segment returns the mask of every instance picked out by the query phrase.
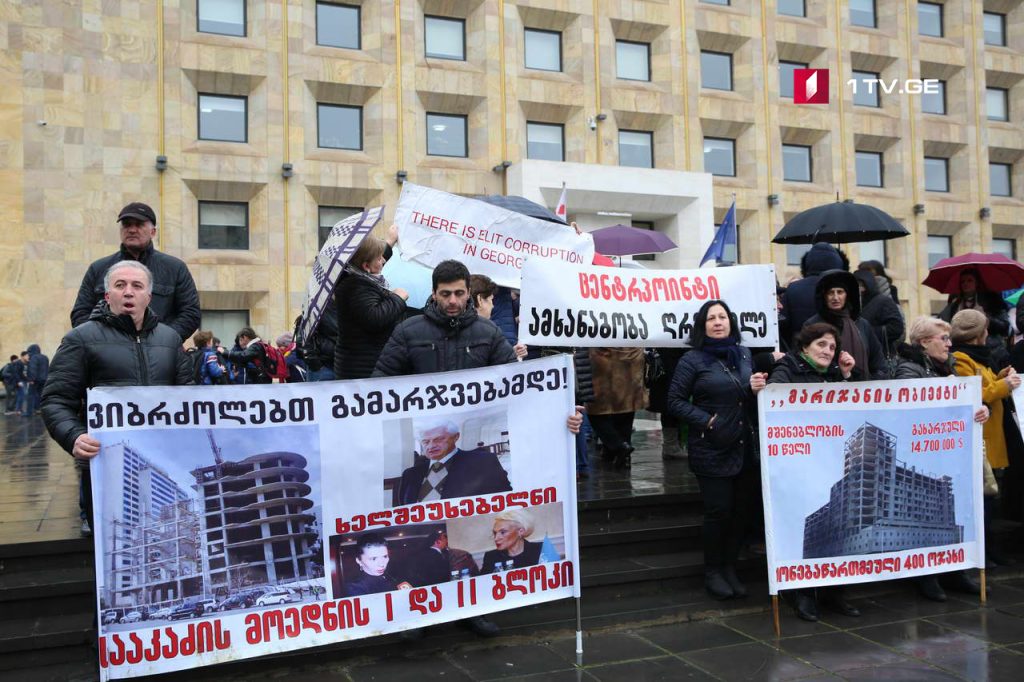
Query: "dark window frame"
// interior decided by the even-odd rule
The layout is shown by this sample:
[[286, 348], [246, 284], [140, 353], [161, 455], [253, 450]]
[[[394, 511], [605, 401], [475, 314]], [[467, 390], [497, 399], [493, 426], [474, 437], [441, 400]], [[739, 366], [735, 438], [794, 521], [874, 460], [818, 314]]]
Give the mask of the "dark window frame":
[[326, 237], [329, 235], [329, 231], [333, 228], [333, 224], [327, 227], [327, 233], [321, 239], [321, 231], [324, 227], [322, 218], [323, 211], [324, 209], [333, 210], [340, 210], [358, 212], [363, 212], [362, 208], [340, 206], [328, 205], [318, 205], [318, 220], [317, 225], [318, 247], [318, 252], [326, 241]]
[[872, 19], [872, 24], [869, 25], [854, 23], [852, 17], [852, 13], [849, 18], [850, 25], [862, 28], [878, 29], [877, 0], [871, 0], [872, 13], [871, 11]]
[[[362, 50], [362, 5], [352, 5], [340, 2], [333, 2], [326, 0], [317, 0], [315, 3], [315, 21], [316, 45], [337, 49], [343, 49]], [[354, 47], [334, 45], [319, 42], [319, 9], [321, 5], [340, 7], [356, 10], [357, 34], [357, 45]]]
[[701, 88], [726, 92], [731, 92], [735, 91], [734, 84], [734, 66], [732, 53], [709, 50], [700, 50], [702, 56], [705, 54], [724, 56], [728, 57], [728, 74], [729, 88], [721, 88], [704, 85], [703, 68], [701, 72]]
[[[450, 61], [467, 61], [467, 48], [466, 19], [458, 17], [454, 17], [424, 14], [424, 57], [432, 59], [442, 59]], [[458, 58], [442, 55], [427, 53], [427, 23], [429, 19], [434, 19], [452, 22], [457, 22], [461, 25], [462, 33], [462, 57]]]
[[[246, 144], [249, 142], [248, 131], [248, 96], [242, 95], [229, 95], [207, 92], [197, 92], [197, 139], [202, 141], [223, 142], [242, 144]], [[244, 133], [243, 140], [228, 140], [217, 138], [204, 138], [202, 135], [202, 126], [201, 122], [202, 112], [202, 97], [215, 97], [227, 99], [238, 99], [243, 101], [244, 105]]]
[[656, 168], [656, 164], [654, 138], [654, 131], [618, 128], [617, 149], [621, 167], [645, 168], [644, 167], [632, 166], [621, 166], [621, 133], [625, 132], [630, 133], [645, 134], [650, 140], [650, 153], [651, 165], [647, 167], [652, 169]]
[[[559, 73], [564, 72], [564, 53], [562, 37], [563, 35], [562, 31], [544, 29], [540, 29], [524, 26], [523, 32], [524, 38], [524, 46], [523, 53], [524, 59], [523, 63], [525, 69], [549, 72], [550, 73]], [[527, 32], [541, 33], [548, 34], [553, 34], [558, 36], [558, 69], [548, 69], [526, 66], [526, 41], [525, 36]]]
[[[1007, 15], [1004, 13], [985, 11], [983, 11], [983, 20], [982, 25], [983, 43], [986, 45], [991, 46], [1008, 47], [1007, 22]], [[997, 43], [990, 43], [983, 39], [985, 34], [984, 25], [984, 15], [990, 15], [1000, 17], [1000, 35], [1001, 42]]]
[[864, 150], [855, 150], [855, 171], [856, 169], [856, 158], [858, 154], [870, 154], [875, 156], [878, 158], [879, 178], [879, 185], [863, 185], [855, 179], [855, 184], [860, 187], [877, 188], [885, 188], [885, 182], [884, 152], [879, 152]]
[[[654, 221], [631, 220], [630, 224], [632, 227], [654, 231], [655, 227]], [[631, 257], [634, 261], [656, 261], [656, 254], [652, 253], [650, 254], [638, 254]]]
[[806, 0], [800, 0], [802, 9], [802, 14], [793, 14], [782, 12], [778, 10], [778, 3], [777, 6], [777, 13], [779, 16], [792, 17], [796, 17], [807, 18], [807, 4]]
[[[702, 146], [705, 141], [710, 140], [728, 142], [730, 143], [731, 155], [732, 174], [724, 174], [711, 172], [712, 176], [725, 177], [738, 177], [737, 171], [736, 152], [736, 138], [729, 138], [709, 136], [704, 136], [702, 139]], [[704, 172], [709, 172], [705, 167]]]
[[[318, 149], [326, 149], [346, 151], [364, 151], [364, 139], [363, 134], [364, 130], [363, 117], [364, 108], [359, 105], [347, 105], [321, 102], [317, 102], [317, 145]], [[320, 116], [322, 107], [330, 107], [340, 109], [353, 109], [358, 111], [358, 133], [359, 147], [342, 147], [324, 146], [321, 142], [321, 120]]]
[[244, 38], [248, 36], [248, 0], [242, 0], [243, 10], [242, 24], [243, 32], [241, 35], [230, 34], [208, 31], [204, 31], [200, 29], [200, 12], [199, 7], [203, 0], [196, 0], [196, 32], [211, 35], [218, 35], [230, 37]]
[[923, 2], [919, 0], [917, 4], [919, 13], [922, 5], [934, 6], [938, 8], [939, 28], [939, 34], [937, 35], [920, 33], [920, 15], [918, 12], [919, 29], [919, 35], [926, 37], [934, 37], [941, 38], [945, 37], [944, 10], [944, 3], [927, 2]]
[[788, 99], [792, 100], [795, 96], [795, 79], [794, 82], [794, 91], [787, 95], [782, 92], [782, 65], [805, 69], [810, 68], [809, 63], [791, 61], [789, 60], [778, 60], [779, 86], [779, 97], [782, 99]]
[[[425, 114], [425, 120], [427, 128], [426, 143], [426, 154], [429, 156], [438, 156], [444, 158], [470, 158], [470, 154], [468, 124], [468, 115], [464, 114], [455, 114], [443, 112], [427, 111]], [[465, 155], [440, 154], [432, 154], [429, 149], [429, 136], [430, 116], [442, 116], [452, 118], [461, 118], [463, 122], [464, 141]]]
[[555, 123], [540, 121], [536, 121], [526, 120], [526, 131], [527, 153], [526, 158], [531, 158], [529, 155], [529, 146], [530, 142], [529, 135], [529, 129], [530, 125], [537, 125], [553, 127], [558, 127], [561, 135], [560, 149], [561, 153], [561, 162], [565, 161], [565, 123]]
[[1010, 104], [1010, 90], [1007, 88], [994, 87], [986, 86], [986, 103], [987, 105], [987, 95], [989, 91], [997, 91], [1002, 93], [1005, 112], [1005, 117], [999, 118], [992, 118], [989, 113], [986, 105], [986, 119], [987, 121], [1002, 122], [1009, 122], [1011, 117]]
[[[651, 46], [650, 42], [624, 40], [616, 39], [616, 79], [638, 82], [652, 82]], [[625, 77], [619, 75], [618, 64], [618, 54], [617, 47], [619, 43], [637, 45], [643, 45], [646, 49], [646, 57], [647, 75], [646, 79], [641, 79]]]
[[881, 77], [881, 72], [873, 72], [854, 69], [851, 69], [851, 74], [853, 78], [859, 81], [859, 86], [857, 90], [857, 95], [861, 95], [861, 87], [863, 87], [863, 81], [856, 75], [859, 74], [870, 76], [875, 82], [872, 90], [869, 94], [874, 95], [874, 104], [862, 104], [853, 100], [853, 105], [874, 108], [881, 108], [881, 95], [878, 81]]
[[940, 93], [942, 102], [942, 112], [924, 111], [922, 107], [922, 113], [926, 114], [948, 116], [948, 104], [946, 95], [947, 93], [947, 85], [948, 81], [939, 79], [937, 79], [941, 89]]
[[[881, 244], [883, 252], [881, 262], [884, 267], [889, 268], [889, 263], [888, 240], [878, 240]], [[865, 260], [862, 253], [861, 260]]]
[[925, 191], [940, 193], [949, 193], [951, 185], [949, 174], [949, 158], [941, 157], [933, 157], [925, 156], [925, 172], [924, 177], [927, 181], [927, 160], [942, 160], [944, 167], [944, 171], [945, 189], [940, 190], [928, 188], [925, 182]]
[[[814, 170], [813, 145], [806, 145], [785, 143], [782, 145], [783, 151], [783, 180], [787, 182], [814, 183]], [[807, 150], [808, 174], [808, 179], [804, 180], [794, 179], [785, 177], [785, 167], [784, 156], [786, 147], [799, 148]]]
[[1013, 163], [991, 162], [989, 162], [990, 170], [992, 166], [999, 166], [1007, 168], [1007, 184], [1008, 194], [996, 194], [992, 193], [991, 180], [991, 174], [990, 177], [990, 196], [1002, 198], [1010, 198], [1014, 197], [1012, 184], [1013, 180]]
[[[953, 240], [952, 236], [946, 235], [941, 235], [927, 234], [926, 232], [926, 246], [932, 238], [941, 239], [945, 240], [948, 245], [948, 255], [942, 257], [944, 258], [949, 258], [954, 256], [955, 254], [953, 247]], [[930, 248], [928, 248], [926, 254], [929, 260], [929, 267], [930, 269], [934, 264], [930, 262], [930, 258], [932, 254]]]
[[731, 6], [731, 0], [700, 0], [700, 4], [706, 4], [720, 6]]
[[[992, 240], [993, 242], [998, 241], [1002, 241], [1009, 242], [1011, 247], [1011, 252], [1010, 259], [1017, 261], [1017, 239], [1013, 238], [999, 237], [993, 237]], [[992, 250], [995, 252], [995, 249]]]
[[[237, 201], [205, 200], [198, 200], [197, 205], [197, 248], [203, 250], [219, 250], [248, 251], [251, 247], [251, 237], [250, 206], [248, 201], [241, 202]], [[240, 206], [245, 206], [245, 226], [246, 244], [244, 248], [222, 247], [204, 247], [200, 245], [198, 237], [204, 226], [202, 219], [202, 206], [210, 204]], [[210, 227], [238, 227], [236, 226], [216, 225]]]

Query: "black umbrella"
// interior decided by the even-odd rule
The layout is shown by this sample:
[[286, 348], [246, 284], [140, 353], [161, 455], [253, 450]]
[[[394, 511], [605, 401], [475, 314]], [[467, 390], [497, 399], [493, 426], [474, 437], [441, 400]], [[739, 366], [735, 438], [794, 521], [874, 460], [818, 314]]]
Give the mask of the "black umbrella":
[[521, 196], [487, 195], [474, 197], [479, 200], [520, 214], [564, 225], [568, 224], [547, 208]]
[[805, 210], [792, 218], [774, 238], [772, 242], [782, 244], [811, 244], [817, 242], [843, 243], [866, 242], [891, 239], [908, 236], [909, 231], [887, 213], [870, 205], [836, 201], [832, 203]]

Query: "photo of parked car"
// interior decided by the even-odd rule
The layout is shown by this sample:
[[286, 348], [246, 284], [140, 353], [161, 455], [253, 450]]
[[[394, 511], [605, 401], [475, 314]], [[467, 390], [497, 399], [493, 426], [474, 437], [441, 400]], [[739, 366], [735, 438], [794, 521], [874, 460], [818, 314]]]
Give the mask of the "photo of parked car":
[[287, 588], [281, 588], [270, 591], [256, 599], [255, 606], [261, 606], [276, 605], [288, 603], [300, 600], [294, 590]]
[[263, 595], [263, 590], [248, 590], [236, 593], [228, 596], [217, 604], [213, 609], [219, 612], [242, 608], [250, 608], [254, 606], [258, 598]]
[[171, 618], [171, 614], [173, 610], [173, 607], [167, 606], [152, 612], [150, 616], [150, 620], [166, 620]]
[[120, 623], [134, 623], [139, 622], [145, 619], [141, 611], [135, 610], [125, 614], [120, 620]]
[[216, 600], [207, 598], [207, 599], [196, 597], [188, 599], [171, 611], [170, 616], [170, 620], [176, 620], [184, 618], [200, 617], [206, 613], [212, 611], [216, 605]]

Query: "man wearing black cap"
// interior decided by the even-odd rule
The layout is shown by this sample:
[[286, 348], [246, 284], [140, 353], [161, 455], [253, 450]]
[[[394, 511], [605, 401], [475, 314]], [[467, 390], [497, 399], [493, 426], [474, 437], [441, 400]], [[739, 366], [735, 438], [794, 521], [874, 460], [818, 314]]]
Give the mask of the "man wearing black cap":
[[104, 299], [103, 276], [113, 264], [125, 260], [139, 261], [148, 267], [153, 276], [153, 288], [150, 309], [158, 316], [160, 321], [175, 330], [184, 341], [198, 329], [201, 315], [198, 295], [194, 281], [185, 263], [179, 259], [155, 250], [152, 240], [156, 233], [156, 217], [152, 207], [140, 202], [133, 202], [124, 207], [119, 214], [121, 245], [119, 252], [93, 262], [85, 274], [75, 303], [71, 312], [72, 325], [77, 326], [89, 320], [95, 305]]

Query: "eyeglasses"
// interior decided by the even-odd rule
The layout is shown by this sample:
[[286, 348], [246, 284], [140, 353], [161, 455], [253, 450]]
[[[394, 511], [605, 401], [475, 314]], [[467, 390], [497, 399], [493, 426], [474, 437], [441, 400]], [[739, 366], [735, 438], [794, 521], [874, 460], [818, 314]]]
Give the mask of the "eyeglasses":
[[951, 337], [947, 334], [942, 334], [944, 335], [935, 335], [928, 338], [933, 338], [938, 339], [944, 343], [949, 342], [951, 341]]

